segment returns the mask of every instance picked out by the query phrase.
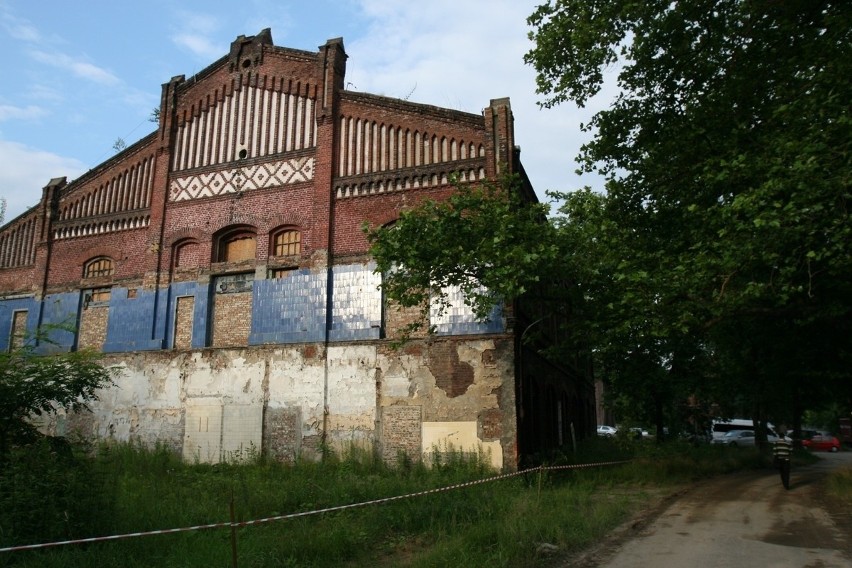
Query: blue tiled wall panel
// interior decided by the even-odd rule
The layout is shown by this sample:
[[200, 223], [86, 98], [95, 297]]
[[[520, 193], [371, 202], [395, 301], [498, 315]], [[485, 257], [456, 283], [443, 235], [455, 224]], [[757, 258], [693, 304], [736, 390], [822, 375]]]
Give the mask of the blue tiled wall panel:
[[65, 328], [76, 330], [78, 326], [81, 294], [79, 290], [65, 293], [46, 295], [43, 301], [41, 324], [43, 327], [62, 326], [63, 329], [49, 329], [48, 334], [49, 341], [41, 342], [38, 348], [39, 352], [46, 353], [70, 351], [76, 347], [76, 331], [69, 331]]
[[283, 278], [263, 280], [255, 280], [253, 287], [253, 308], [251, 331], [248, 344], [285, 343], [323, 341], [326, 317], [326, 272], [303, 269], [294, 272]]
[[[195, 298], [194, 303], [192, 341], [192, 347], [204, 347], [206, 330], [206, 296], [207, 284], [192, 282], [173, 283], [168, 290], [161, 291], [161, 307], [162, 313], [158, 315], [158, 320], [162, 318], [163, 324], [164, 347], [171, 349], [174, 345], [175, 321], [177, 302], [180, 297], [190, 296]], [[202, 318], [199, 323], [198, 317], [201, 312]], [[199, 304], [203, 304], [203, 309], [199, 308]]]
[[375, 273], [375, 263], [334, 266], [333, 270], [333, 295], [330, 340], [336, 341], [380, 338], [382, 318], [381, 292], [378, 287], [381, 283], [381, 276]]
[[162, 336], [152, 337], [155, 320], [156, 292], [139, 289], [135, 298], [128, 298], [127, 288], [113, 287], [111, 293], [106, 338], [103, 349], [104, 352], [121, 352], [147, 350], [157, 350], [163, 348]]
[[452, 305], [446, 310], [442, 316], [438, 316], [436, 306], [432, 306], [430, 312], [430, 324], [434, 326], [438, 335], [457, 335], [495, 333], [499, 333], [504, 331], [502, 307], [498, 304], [494, 306], [486, 321], [480, 322], [476, 319], [471, 308], [464, 303], [464, 297], [460, 289], [454, 287], [446, 290]]
[[0, 347], [3, 351], [7, 351], [11, 345], [11, 337], [14, 311], [27, 310], [27, 315], [26, 330], [28, 334], [33, 334], [37, 328], [38, 320], [39, 303], [32, 297], [18, 298], [7, 300], [0, 300], [0, 341], [2, 341]]
[[[210, 330], [210, 312], [214, 294], [213, 281], [206, 283], [199, 283], [196, 285], [194, 306], [192, 339], [191, 344], [192, 348], [200, 348], [208, 346], [208, 338]], [[174, 315], [174, 309], [170, 312]]]

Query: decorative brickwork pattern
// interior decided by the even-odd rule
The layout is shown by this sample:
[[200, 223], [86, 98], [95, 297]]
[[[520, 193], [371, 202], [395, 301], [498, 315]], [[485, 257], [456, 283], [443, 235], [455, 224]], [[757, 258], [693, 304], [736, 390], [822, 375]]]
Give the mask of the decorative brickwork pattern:
[[[173, 169], [177, 171], [249, 158], [259, 157], [312, 147], [316, 144], [315, 100], [291, 93], [279, 92], [255, 86], [244, 86], [224, 96], [224, 89], [218, 93], [212, 104], [194, 117], [190, 111], [175, 133], [175, 151], [173, 157]], [[270, 86], [276, 89], [289, 88], [289, 86], [278, 83]], [[256, 75], [246, 80], [257, 79]]]
[[30, 265], [35, 261], [35, 252], [37, 219], [34, 215], [30, 215], [5, 231], [0, 235], [0, 268]]
[[[238, 36], [229, 53], [189, 79], [179, 75], [163, 85], [157, 130], [68, 184], [65, 178], [50, 179], [38, 205], [0, 229], [0, 335], [7, 349], [21, 332], [38, 324], [79, 324], [78, 330], [54, 329], [39, 349], [46, 353], [88, 348], [104, 351], [106, 364], [123, 366], [123, 375], [88, 415], [67, 420], [86, 436], [167, 444], [190, 459], [217, 460], [261, 452], [281, 462], [321, 456], [323, 449], [355, 444], [378, 448], [389, 462], [404, 454], [420, 460], [423, 449], [462, 433], [464, 444], [487, 447], [497, 467], [514, 467], [520, 440], [536, 451], [559, 401], [561, 424], [594, 424], [594, 415], [580, 415], [579, 381], [526, 355], [524, 371], [516, 370], [515, 343], [498, 307], [485, 324], [477, 322], [458, 290], [451, 290], [452, 308], [440, 316], [432, 309], [430, 323], [442, 337], [416, 338], [397, 351], [390, 340], [423, 312], [417, 308], [401, 310], [384, 304], [362, 225], [384, 226], [424, 199], [445, 200], [458, 190], [455, 181], [477, 184], [509, 172], [522, 174], [508, 99], [496, 99], [476, 114], [345, 90], [347, 56], [339, 37], [311, 52], [274, 46], [269, 29], [256, 36]], [[570, 397], [539, 393], [538, 383], [565, 385]], [[113, 270], [84, 270], [89, 261], [109, 258]], [[523, 392], [515, 388], [516, 377], [525, 379]], [[536, 199], [525, 183], [524, 198]], [[515, 408], [525, 409], [521, 425]]]
[[307, 182], [313, 179], [314, 160], [310, 156], [286, 160], [219, 170], [212, 172], [174, 178], [170, 184], [169, 200], [174, 202], [222, 195], [244, 191], [277, 187], [291, 184]]
[[[92, 171], [94, 172], [83, 177], [81, 186], [76, 186], [63, 201], [59, 214], [59, 221], [80, 219], [148, 208], [150, 205], [155, 159], [152, 153], [140, 158], [129, 157], [120, 164], [104, 172]], [[129, 148], [128, 153], [133, 151]]]

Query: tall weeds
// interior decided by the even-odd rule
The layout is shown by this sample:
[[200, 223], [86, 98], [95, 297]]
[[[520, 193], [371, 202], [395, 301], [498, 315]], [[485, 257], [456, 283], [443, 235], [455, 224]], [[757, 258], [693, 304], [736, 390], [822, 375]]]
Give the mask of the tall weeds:
[[[629, 465], [595, 469], [532, 471], [511, 478], [369, 506], [242, 527], [236, 531], [239, 566], [542, 566], [541, 545], [547, 542], [564, 552], [586, 546], [606, 533], [649, 498], [651, 489], [757, 463], [749, 452], [727, 452], [732, 458], [715, 448], [693, 449], [678, 446], [660, 450], [650, 446], [616, 447], [606, 444], [588, 444], [581, 453], [550, 456], [550, 464], [633, 458]], [[47, 447], [17, 455], [0, 474], [0, 546], [228, 522], [232, 499], [237, 521], [246, 521], [379, 499], [453, 485], [493, 475], [484, 456], [442, 451], [429, 467], [404, 457], [396, 467], [387, 466], [372, 452], [354, 447], [319, 462], [301, 462], [291, 465], [268, 462], [255, 454], [248, 463], [188, 464], [164, 447], [147, 449], [134, 445], [104, 445], [89, 457], [70, 455], [60, 459]], [[229, 528], [225, 528], [0, 554], [0, 566], [228, 566], [231, 555]]]

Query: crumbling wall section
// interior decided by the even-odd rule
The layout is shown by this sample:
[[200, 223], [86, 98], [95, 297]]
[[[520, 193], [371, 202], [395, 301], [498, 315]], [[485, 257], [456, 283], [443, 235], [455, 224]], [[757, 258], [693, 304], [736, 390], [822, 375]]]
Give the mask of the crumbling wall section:
[[300, 459], [318, 459], [326, 449], [341, 451], [354, 446], [378, 452], [390, 463], [405, 455], [414, 460], [429, 459], [436, 451], [479, 452], [497, 468], [515, 468], [515, 422], [512, 345], [509, 339], [484, 337], [414, 340], [396, 350], [386, 340], [335, 344], [313, 343], [296, 345], [107, 355], [103, 362], [122, 370], [113, 387], [103, 390], [89, 413], [58, 417], [46, 426], [55, 433], [118, 441], [136, 441], [148, 446], [162, 444], [182, 454], [187, 461], [211, 462], [240, 460], [263, 452], [270, 458], [286, 462]]

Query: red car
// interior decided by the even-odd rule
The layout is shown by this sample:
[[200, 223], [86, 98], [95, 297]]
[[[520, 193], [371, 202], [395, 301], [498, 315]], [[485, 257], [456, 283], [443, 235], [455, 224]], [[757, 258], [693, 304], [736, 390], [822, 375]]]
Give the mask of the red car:
[[840, 442], [838, 438], [827, 432], [816, 432], [809, 437], [802, 439], [802, 446], [810, 450], [818, 450], [836, 452], [840, 450]]

